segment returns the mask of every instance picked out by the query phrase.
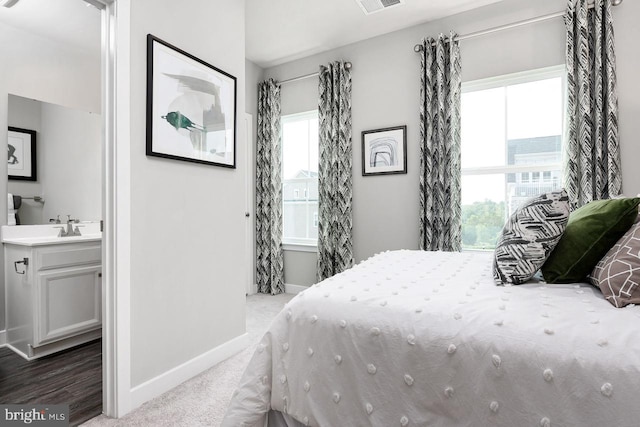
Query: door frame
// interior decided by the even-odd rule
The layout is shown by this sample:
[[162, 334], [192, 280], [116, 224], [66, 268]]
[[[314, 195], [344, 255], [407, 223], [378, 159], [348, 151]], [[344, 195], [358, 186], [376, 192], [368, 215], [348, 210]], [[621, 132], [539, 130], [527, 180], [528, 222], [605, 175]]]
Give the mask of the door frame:
[[255, 208], [254, 204], [255, 196], [255, 161], [254, 163], [255, 149], [253, 135], [253, 115], [249, 113], [245, 113], [245, 136], [246, 162], [245, 185], [246, 189], [245, 214], [246, 219], [245, 228], [245, 240], [247, 273], [245, 294], [250, 295], [257, 293], [257, 288], [255, 278], [255, 219]]
[[129, 45], [130, 37], [129, 20], [130, 0], [83, 0], [101, 10], [102, 42], [102, 89], [102, 166], [103, 170], [102, 195], [103, 206], [102, 263], [103, 272], [102, 299], [103, 327], [102, 331], [103, 377], [103, 414], [117, 419], [131, 410], [130, 343], [130, 256], [130, 215], [129, 204], [130, 188], [129, 113]]

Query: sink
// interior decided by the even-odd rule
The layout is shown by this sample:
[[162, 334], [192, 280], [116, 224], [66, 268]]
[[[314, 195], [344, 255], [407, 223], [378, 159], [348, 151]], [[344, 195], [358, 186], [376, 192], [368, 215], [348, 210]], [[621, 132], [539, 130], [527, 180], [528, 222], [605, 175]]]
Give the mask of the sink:
[[57, 237], [61, 229], [56, 227], [66, 226], [66, 224], [21, 225], [19, 226], [2, 226], [1, 230], [2, 238], [2, 242], [6, 244], [13, 244], [27, 246], [34, 246], [60, 244], [102, 240], [102, 235], [100, 228], [100, 223], [97, 221], [81, 222], [73, 226], [79, 226], [81, 236]]

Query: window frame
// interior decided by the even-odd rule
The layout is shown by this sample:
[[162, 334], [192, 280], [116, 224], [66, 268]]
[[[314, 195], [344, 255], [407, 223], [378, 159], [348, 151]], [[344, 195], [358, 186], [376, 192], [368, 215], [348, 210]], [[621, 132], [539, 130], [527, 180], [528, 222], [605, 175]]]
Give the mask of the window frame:
[[[567, 81], [566, 66], [560, 65], [530, 70], [475, 80], [462, 83], [461, 94], [504, 87], [559, 77], [561, 82], [561, 92], [563, 99], [563, 105], [566, 106], [567, 92]], [[461, 176], [465, 176], [527, 173], [528, 178], [527, 182], [532, 182], [534, 172], [539, 173], [540, 183], [545, 183], [543, 176], [545, 171], [561, 170], [561, 176], [564, 170], [563, 163], [564, 154], [561, 152], [560, 163], [545, 163], [529, 165], [508, 165], [461, 168]], [[561, 115], [562, 130], [561, 131], [562, 151], [564, 153], [566, 128], [566, 108], [561, 108]], [[495, 248], [462, 248], [463, 251], [493, 251]], [[508, 122], [505, 121], [505, 128]]]
[[[288, 251], [313, 252], [317, 252], [317, 239], [306, 238], [284, 237], [284, 216], [283, 214], [282, 223], [283, 234], [282, 237], [282, 249]], [[319, 119], [319, 114], [318, 109], [284, 115], [281, 116], [282, 141], [281, 148], [284, 151], [284, 125], [288, 122], [294, 122], [315, 119]], [[304, 202], [308, 203], [308, 193], [306, 189], [302, 192], [306, 196], [296, 198], [294, 202]], [[284, 205], [285, 201], [283, 196], [282, 201], [282, 208], [284, 214]], [[307, 215], [307, 221], [313, 222], [313, 219]], [[284, 188], [284, 179], [283, 177], [282, 182], [283, 190]], [[284, 169], [284, 160], [281, 165]]]

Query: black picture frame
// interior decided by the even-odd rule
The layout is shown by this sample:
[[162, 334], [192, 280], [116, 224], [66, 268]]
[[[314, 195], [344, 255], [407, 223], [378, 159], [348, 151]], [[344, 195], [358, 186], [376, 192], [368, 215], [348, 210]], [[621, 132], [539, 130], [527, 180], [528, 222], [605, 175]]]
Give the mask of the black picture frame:
[[27, 181], [37, 181], [37, 167], [36, 144], [36, 131], [32, 130], [8, 126], [8, 179], [12, 180]]
[[237, 79], [232, 75], [148, 33], [147, 38], [147, 95], [146, 128], [146, 155], [151, 156], [236, 169], [237, 107]]
[[402, 174], [407, 174], [407, 137], [406, 135], [407, 125], [398, 126], [364, 131], [362, 133], [362, 176]]

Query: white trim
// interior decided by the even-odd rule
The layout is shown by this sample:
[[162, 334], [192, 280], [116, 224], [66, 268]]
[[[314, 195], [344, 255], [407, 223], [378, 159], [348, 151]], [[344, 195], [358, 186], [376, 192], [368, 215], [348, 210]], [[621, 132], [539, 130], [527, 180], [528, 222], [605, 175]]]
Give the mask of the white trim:
[[108, 417], [120, 418], [131, 410], [130, 363], [130, 241], [130, 104], [130, 0], [96, 0], [89, 3], [102, 5], [102, 87], [103, 109], [103, 212], [104, 227], [102, 247], [103, 253], [103, 413]]
[[256, 270], [255, 241], [255, 212], [254, 204], [255, 196], [254, 191], [256, 182], [253, 167], [255, 163], [254, 157], [253, 128], [253, 115], [249, 113], [245, 113], [244, 118], [245, 122], [244, 131], [246, 167], [245, 176], [245, 190], [246, 194], [245, 205], [245, 258], [247, 275], [246, 276], [245, 293], [250, 294], [255, 293], [255, 279], [254, 274]]
[[309, 288], [308, 286], [297, 285], [291, 284], [286, 284], [285, 282], [285, 293], [288, 294], [297, 294]]
[[113, 147], [113, 164], [107, 172], [110, 176], [111, 191], [107, 200], [111, 209], [111, 231], [107, 230], [112, 240], [112, 282], [111, 308], [113, 333], [113, 352], [115, 359], [114, 374], [115, 382], [114, 386], [116, 402], [112, 413], [105, 412], [108, 416], [121, 417], [132, 410], [131, 373], [131, 323], [130, 319], [131, 255], [130, 197], [131, 187], [130, 179], [131, 175], [131, 123], [131, 62], [130, 58], [131, 40], [131, 24], [130, 20], [131, 0], [117, 0], [115, 12], [117, 20], [114, 30], [114, 38], [118, 43], [118, 49], [115, 55], [115, 106], [114, 137], [117, 142]]
[[306, 120], [314, 119], [318, 119], [318, 110], [317, 109], [296, 113], [285, 115], [281, 117], [281, 124], [287, 123]]
[[317, 244], [312, 244], [314, 245], [309, 244], [295, 243], [283, 243], [281, 248], [285, 251], [309, 252], [317, 253]]
[[513, 73], [476, 80], [462, 83], [462, 93], [477, 91], [518, 84], [559, 77], [564, 81], [566, 77], [566, 68], [565, 64]]
[[137, 407], [150, 400], [168, 391], [199, 374], [243, 350], [249, 346], [250, 342], [249, 335], [247, 333], [235, 338], [166, 372], [131, 389], [131, 397], [132, 409]]
[[478, 167], [466, 168], [461, 171], [461, 175], [475, 175], [498, 174], [508, 173], [529, 172], [541, 172], [562, 170], [562, 164], [555, 163], [553, 164], [542, 164], [520, 165], [490, 166], [492, 167]]
[[[102, 263], [103, 267], [102, 300], [103, 326], [102, 330], [103, 380], [103, 413], [111, 417], [119, 417], [128, 412], [130, 407], [129, 300], [129, 281], [119, 279], [129, 274], [128, 268], [121, 268], [122, 260], [127, 267], [129, 252], [117, 249], [129, 245], [129, 235], [119, 231], [119, 219], [122, 209], [118, 210], [118, 199], [129, 194], [123, 182], [117, 179], [118, 167], [123, 166], [128, 167], [128, 162], [122, 162], [122, 152], [128, 151], [128, 143], [118, 153], [116, 141], [128, 142], [129, 138], [125, 133], [129, 131], [128, 120], [121, 121], [127, 124], [121, 130], [116, 126], [119, 106], [121, 114], [128, 115], [129, 88], [127, 84], [129, 69], [128, 64], [129, 22], [128, 14], [120, 11], [130, 11], [130, 0], [84, 0], [89, 4], [101, 10], [101, 48], [102, 68], [101, 72], [102, 112], [103, 121], [102, 132], [102, 165], [103, 169], [102, 184], [103, 216], [104, 226], [102, 245]], [[117, 62], [118, 55], [122, 55], [119, 70]]]
[[1, 330], [0, 333], [0, 347], [2, 347], [6, 346], [6, 330]]

